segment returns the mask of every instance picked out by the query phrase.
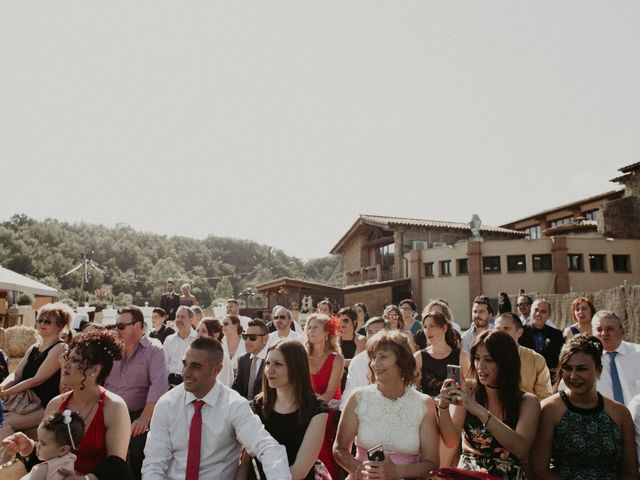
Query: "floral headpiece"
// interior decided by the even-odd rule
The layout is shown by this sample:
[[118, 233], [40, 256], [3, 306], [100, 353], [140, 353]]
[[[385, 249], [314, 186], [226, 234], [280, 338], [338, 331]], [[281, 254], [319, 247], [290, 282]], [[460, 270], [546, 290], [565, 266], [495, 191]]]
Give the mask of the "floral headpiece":
[[326, 325], [326, 329], [329, 337], [337, 337], [340, 333], [340, 319], [336, 316], [331, 316], [329, 320]]

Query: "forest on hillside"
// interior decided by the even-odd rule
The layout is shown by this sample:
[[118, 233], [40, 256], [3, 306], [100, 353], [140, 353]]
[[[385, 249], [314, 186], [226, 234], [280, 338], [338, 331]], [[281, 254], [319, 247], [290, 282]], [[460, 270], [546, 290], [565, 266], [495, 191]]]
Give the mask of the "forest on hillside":
[[254, 287], [259, 283], [284, 276], [333, 285], [341, 285], [342, 265], [340, 258], [329, 256], [306, 261], [288, 255], [281, 250], [251, 241], [212, 236], [202, 240], [176, 236], [171, 237], [137, 231], [125, 224], [119, 224], [112, 228], [84, 223], [71, 224], [53, 219], [38, 221], [20, 214], [0, 224], [0, 265], [33, 278], [62, 291], [65, 297], [77, 301], [80, 297], [80, 287], [84, 268], [69, 273], [87, 257], [89, 265], [84, 300], [95, 306], [138, 304], [157, 305], [167, 278], [173, 278], [178, 288], [183, 283], [190, 283], [192, 292], [203, 306], [209, 306], [217, 300], [235, 296], [252, 306], [261, 306], [261, 300]]

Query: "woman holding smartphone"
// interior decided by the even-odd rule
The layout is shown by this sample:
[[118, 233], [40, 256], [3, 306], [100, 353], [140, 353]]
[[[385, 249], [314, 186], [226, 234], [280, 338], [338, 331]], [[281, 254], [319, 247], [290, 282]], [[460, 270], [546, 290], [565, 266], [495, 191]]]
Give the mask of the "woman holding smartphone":
[[539, 401], [534, 395], [522, 392], [519, 388], [520, 370], [520, 359], [515, 341], [506, 332], [493, 330], [484, 332], [477, 337], [471, 349], [472, 364], [470, 373], [475, 380], [476, 385], [470, 392], [449, 378], [445, 381], [438, 401], [440, 420], [440, 431], [444, 444], [449, 448], [457, 447], [462, 433], [463, 449], [458, 466], [466, 470], [481, 471], [509, 480], [523, 480], [528, 462], [528, 455], [535, 436], [540, 410]]
[[[414, 380], [415, 362], [407, 336], [400, 331], [382, 330], [368, 340], [367, 347], [371, 368], [375, 377], [375, 383], [355, 390], [348, 400], [341, 417], [333, 450], [336, 461], [349, 472], [349, 479], [378, 478], [384, 479], [413, 478], [425, 478], [438, 464], [438, 447], [439, 441], [434, 402], [432, 398], [419, 392], [410, 385]], [[356, 457], [351, 455], [351, 448], [355, 438], [357, 450]]]

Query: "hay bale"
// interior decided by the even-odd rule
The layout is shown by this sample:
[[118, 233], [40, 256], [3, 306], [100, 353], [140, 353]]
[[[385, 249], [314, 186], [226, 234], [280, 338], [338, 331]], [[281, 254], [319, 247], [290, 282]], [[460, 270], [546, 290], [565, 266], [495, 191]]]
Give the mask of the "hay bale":
[[29, 347], [36, 343], [39, 337], [37, 335], [36, 330], [32, 327], [19, 325], [10, 327], [5, 330], [6, 338], [5, 352], [10, 357], [23, 357]]

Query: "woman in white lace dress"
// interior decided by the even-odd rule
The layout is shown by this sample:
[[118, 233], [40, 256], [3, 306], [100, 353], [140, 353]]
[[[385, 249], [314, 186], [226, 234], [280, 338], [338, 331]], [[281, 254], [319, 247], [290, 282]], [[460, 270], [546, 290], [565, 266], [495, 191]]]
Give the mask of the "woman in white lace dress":
[[[434, 401], [430, 397], [419, 392], [410, 386], [414, 378], [415, 362], [407, 337], [399, 331], [383, 330], [367, 341], [367, 349], [371, 367], [375, 377], [375, 383], [355, 390], [348, 400], [341, 417], [334, 449], [335, 458], [350, 474], [348, 478], [354, 480], [369, 478], [393, 479], [425, 477], [438, 466], [438, 452], [439, 438]], [[368, 460], [367, 451], [379, 445], [384, 453], [384, 461]], [[351, 446], [355, 438], [357, 450], [355, 458], [351, 455]]]

